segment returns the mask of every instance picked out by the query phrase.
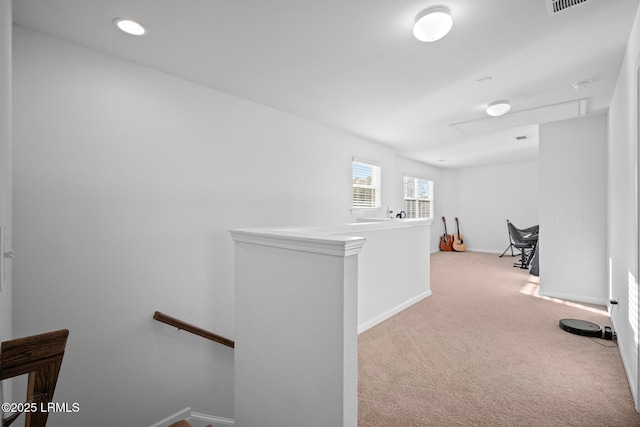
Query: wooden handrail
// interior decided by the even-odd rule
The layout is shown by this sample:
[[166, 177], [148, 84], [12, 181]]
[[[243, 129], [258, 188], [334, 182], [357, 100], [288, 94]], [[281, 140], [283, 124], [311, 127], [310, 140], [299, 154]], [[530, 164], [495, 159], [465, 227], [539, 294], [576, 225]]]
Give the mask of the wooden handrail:
[[180, 330], [184, 330], [194, 334], [229, 347], [234, 349], [235, 345], [234, 341], [185, 322], [157, 311], [154, 314], [153, 318], [161, 322], [175, 327]]

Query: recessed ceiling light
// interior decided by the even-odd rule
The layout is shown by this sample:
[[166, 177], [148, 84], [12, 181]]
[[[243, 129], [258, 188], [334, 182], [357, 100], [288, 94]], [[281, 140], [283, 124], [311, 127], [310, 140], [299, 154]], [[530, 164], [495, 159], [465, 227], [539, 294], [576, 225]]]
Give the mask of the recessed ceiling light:
[[507, 113], [511, 108], [509, 101], [505, 100], [501, 100], [499, 101], [495, 101], [489, 104], [486, 110], [487, 114], [494, 117], [501, 116]]
[[416, 17], [413, 32], [414, 36], [419, 40], [425, 42], [432, 42], [442, 38], [451, 30], [453, 22], [449, 8], [445, 6], [434, 6], [421, 11]]
[[117, 28], [129, 34], [139, 36], [146, 34], [147, 30], [143, 25], [133, 20], [121, 18], [118, 18], [113, 21]]

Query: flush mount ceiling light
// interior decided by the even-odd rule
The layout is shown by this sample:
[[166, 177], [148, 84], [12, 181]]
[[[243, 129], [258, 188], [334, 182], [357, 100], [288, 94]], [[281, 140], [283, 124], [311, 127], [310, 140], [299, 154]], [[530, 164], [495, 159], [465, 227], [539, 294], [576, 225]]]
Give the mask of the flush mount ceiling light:
[[495, 102], [490, 103], [486, 110], [487, 114], [494, 117], [501, 116], [507, 113], [511, 108], [509, 101], [505, 100], [493, 101]]
[[431, 42], [436, 41], [442, 38], [451, 30], [453, 22], [449, 8], [445, 6], [434, 6], [423, 10], [416, 17], [413, 32], [414, 36], [419, 40], [425, 42]]
[[591, 81], [592, 80], [584, 80], [586, 81], [581, 81], [577, 82], [572, 85], [575, 90], [580, 90], [585, 88], [590, 85]]
[[121, 18], [114, 19], [114, 25], [121, 30], [129, 34], [139, 36], [146, 34], [147, 30], [143, 25], [133, 20]]

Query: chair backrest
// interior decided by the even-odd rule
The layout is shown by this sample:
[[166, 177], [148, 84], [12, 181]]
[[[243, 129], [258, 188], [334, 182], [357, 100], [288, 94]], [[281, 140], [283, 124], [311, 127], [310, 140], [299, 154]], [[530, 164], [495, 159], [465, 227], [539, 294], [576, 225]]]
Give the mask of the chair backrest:
[[[34, 412], [29, 411], [25, 412], [25, 427], [45, 427], [48, 415], [47, 406], [52, 400], [62, 361], [69, 331], [67, 329], [2, 342], [0, 349], [0, 380], [28, 374], [27, 395], [27, 402], [33, 404]], [[15, 413], [10, 416], [2, 419], [2, 427], [7, 427], [19, 417], [20, 413]]]
[[514, 226], [511, 222], [507, 220], [509, 232], [511, 236], [515, 243], [520, 243], [524, 242], [524, 236], [535, 234], [539, 233], [539, 225], [535, 225], [524, 229], [520, 229]]

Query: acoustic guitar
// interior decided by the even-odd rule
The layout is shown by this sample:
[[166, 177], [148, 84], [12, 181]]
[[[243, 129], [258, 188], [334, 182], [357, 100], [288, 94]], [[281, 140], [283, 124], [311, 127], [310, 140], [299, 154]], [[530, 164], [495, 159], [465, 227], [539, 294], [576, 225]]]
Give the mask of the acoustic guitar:
[[442, 219], [444, 224], [444, 230], [445, 228], [444, 234], [440, 239], [440, 250], [443, 251], [452, 251], [453, 249], [453, 238], [452, 236], [448, 234], [447, 229], [445, 217], [443, 215]]
[[462, 252], [466, 250], [466, 245], [464, 242], [463, 235], [460, 235], [458, 218], [457, 217], [455, 218], [456, 224], [457, 232], [453, 237], [453, 242], [452, 246], [454, 251]]

